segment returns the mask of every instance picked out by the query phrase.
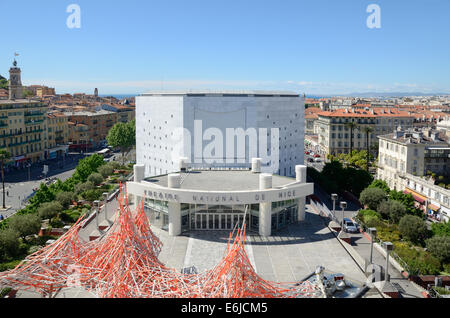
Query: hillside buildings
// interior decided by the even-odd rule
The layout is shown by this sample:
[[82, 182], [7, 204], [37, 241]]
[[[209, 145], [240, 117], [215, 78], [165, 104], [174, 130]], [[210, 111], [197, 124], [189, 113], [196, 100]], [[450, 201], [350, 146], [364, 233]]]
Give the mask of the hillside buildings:
[[[6, 168], [11, 167], [21, 168], [40, 161], [62, 158], [68, 153], [70, 143], [70, 150], [79, 151], [88, 151], [105, 145], [107, 133], [112, 126], [118, 122], [128, 122], [135, 118], [134, 99], [119, 100], [112, 97], [106, 99], [89, 95], [81, 94], [74, 96], [69, 94], [61, 95], [55, 95], [55, 89], [40, 85], [22, 86], [21, 71], [15, 60], [9, 71], [10, 79], [8, 90], [2, 89], [0, 93], [0, 147], [8, 151], [11, 155], [11, 159], [6, 164]], [[27, 99], [23, 94], [27, 92]]]

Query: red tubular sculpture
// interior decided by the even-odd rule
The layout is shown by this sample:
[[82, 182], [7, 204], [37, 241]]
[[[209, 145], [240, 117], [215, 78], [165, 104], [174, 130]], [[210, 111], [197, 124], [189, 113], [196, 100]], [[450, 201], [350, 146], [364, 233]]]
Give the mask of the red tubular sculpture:
[[67, 232], [54, 243], [29, 256], [14, 269], [0, 274], [0, 283], [18, 289], [29, 289], [50, 297], [63, 288], [70, 287], [81, 287], [100, 298], [261, 298], [288, 298], [323, 297], [319, 287], [307, 281], [298, 283], [278, 283], [267, 281], [258, 276], [253, 268], [245, 250], [245, 226], [236, 229], [230, 234], [227, 249], [223, 258], [215, 268], [199, 274], [183, 274], [165, 266], [158, 258], [163, 244], [152, 231], [142, 202], [133, 213], [129, 208], [125, 186], [121, 184], [121, 191], [118, 199], [119, 205], [115, 222], [104, 236], [90, 242], [82, 242], [78, 234], [83, 224], [82, 218]]

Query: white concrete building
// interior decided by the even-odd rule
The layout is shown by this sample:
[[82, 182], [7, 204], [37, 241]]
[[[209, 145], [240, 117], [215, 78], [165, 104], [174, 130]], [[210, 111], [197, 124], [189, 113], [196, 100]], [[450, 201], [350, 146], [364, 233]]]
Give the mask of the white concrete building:
[[179, 171], [178, 163], [180, 158], [187, 157], [190, 165], [194, 167], [250, 167], [251, 158], [258, 157], [262, 159], [262, 171], [287, 176], [295, 176], [294, 166], [304, 162], [304, 100], [301, 94], [290, 92], [256, 91], [182, 91], [180, 92], [152, 92], [136, 97], [136, 148], [137, 164], [145, 166], [145, 176], [154, 176]]
[[187, 167], [183, 161], [180, 172], [145, 178], [145, 165], [134, 165], [134, 182], [127, 182], [127, 191], [133, 198], [134, 204], [139, 204], [144, 200], [145, 211], [152, 225], [168, 231], [171, 236], [176, 236], [194, 230], [233, 230], [236, 225], [242, 226], [244, 221], [247, 230], [255, 232], [263, 236], [269, 236], [276, 231], [294, 223], [305, 220], [305, 201], [307, 196], [312, 194], [314, 190], [314, 185], [306, 182], [306, 166], [300, 165], [295, 166], [296, 178], [292, 178], [269, 174], [261, 173], [261, 159], [254, 158], [251, 170], [242, 168], [228, 169], [221, 168], [195, 169]]

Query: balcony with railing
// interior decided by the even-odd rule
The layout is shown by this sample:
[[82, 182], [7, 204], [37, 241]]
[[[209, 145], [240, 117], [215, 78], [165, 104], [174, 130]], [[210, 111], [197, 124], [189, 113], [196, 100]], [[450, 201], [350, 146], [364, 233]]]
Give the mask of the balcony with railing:
[[43, 118], [42, 120], [31, 120], [25, 121], [25, 125], [34, 125], [39, 124], [44, 122]]
[[26, 117], [40, 116], [44, 116], [45, 114], [45, 112], [25, 112], [24, 115]]

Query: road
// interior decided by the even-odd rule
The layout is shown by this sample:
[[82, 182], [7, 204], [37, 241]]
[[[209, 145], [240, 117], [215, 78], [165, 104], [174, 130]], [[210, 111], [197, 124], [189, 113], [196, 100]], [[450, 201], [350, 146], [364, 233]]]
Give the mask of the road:
[[[26, 206], [26, 202], [23, 201], [34, 193], [34, 189], [39, 188], [41, 183], [46, 179], [41, 177], [43, 169], [43, 163], [32, 166], [30, 170], [30, 175], [27, 169], [16, 171], [12, 171], [5, 175], [5, 195], [7, 210], [0, 210], [0, 213], [5, 219], [13, 215], [18, 211]], [[65, 158], [64, 162], [61, 160], [49, 163], [49, 171], [47, 175], [48, 178], [55, 178], [64, 181], [71, 177], [74, 172], [79, 160], [91, 155], [96, 152], [86, 153], [82, 155], [77, 153], [71, 153]], [[121, 154], [114, 154], [111, 158], [117, 160], [121, 159]], [[2, 206], [3, 198], [1, 188], [0, 189], [0, 207]]]
[[314, 159], [315, 159], [314, 157], [309, 150], [306, 150], [311, 153], [310, 154], [305, 154], [304, 157], [304, 164], [308, 166], [309, 167], [315, 168], [317, 171], [321, 172], [325, 164], [323, 156], [320, 157], [321, 162], [315, 162]]
[[[408, 280], [403, 277], [400, 272], [391, 265], [389, 267], [389, 272], [391, 279], [391, 283], [398, 288], [403, 298], [423, 298], [423, 297], [419, 290]], [[369, 239], [361, 233], [347, 233], [351, 238], [351, 245], [363, 259], [370, 259], [370, 255], [371, 243]], [[339, 208], [339, 202], [341, 199], [340, 197], [336, 204], [335, 216], [341, 223], [343, 218], [352, 218], [358, 214], [359, 207], [352, 203], [348, 203], [348, 207], [342, 214], [342, 209]], [[330, 196], [316, 185], [315, 188], [314, 194], [327, 206], [330, 211], [333, 211], [333, 203]], [[374, 248], [373, 253], [373, 263], [385, 267], [386, 265], [386, 258]]]

